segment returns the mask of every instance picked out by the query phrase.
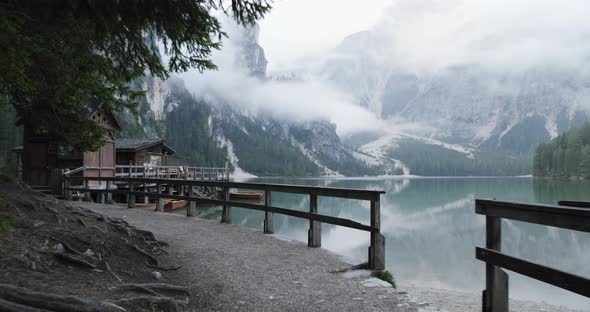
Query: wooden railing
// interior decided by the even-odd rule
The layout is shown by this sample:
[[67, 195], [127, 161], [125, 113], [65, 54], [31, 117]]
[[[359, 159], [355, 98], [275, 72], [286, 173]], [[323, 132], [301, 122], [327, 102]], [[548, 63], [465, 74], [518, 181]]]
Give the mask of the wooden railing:
[[508, 312], [508, 276], [502, 268], [521, 274], [590, 298], [590, 279], [552, 268], [507, 255], [501, 252], [501, 219], [507, 219], [585, 232], [590, 232], [590, 210], [579, 207], [590, 207], [590, 203], [561, 201], [559, 206], [521, 203], [492, 200], [476, 199], [476, 213], [486, 215], [486, 248], [476, 247], [476, 258], [486, 263], [486, 288], [483, 292], [482, 301], [483, 312]]
[[228, 181], [230, 177], [228, 168], [204, 167], [172, 166], [132, 165], [116, 165], [115, 177], [130, 177], [153, 178], [170, 178], [198, 180], [213, 180]]
[[[67, 199], [72, 199], [71, 191], [84, 192], [86, 198], [89, 193], [108, 194], [126, 194], [129, 209], [135, 207], [135, 196], [143, 196], [157, 199], [156, 210], [163, 211], [163, 198], [186, 200], [190, 202], [187, 212], [187, 216], [194, 216], [197, 204], [206, 203], [222, 206], [221, 223], [231, 223], [230, 207], [238, 207], [255, 210], [264, 211], [264, 233], [274, 233], [273, 214], [280, 214], [309, 220], [308, 241], [308, 247], [321, 247], [321, 222], [370, 232], [370, 243], [368, 260], [369, 268], [375, 270], [383, 270], [385, 266], [384, 238], [380, 231], [380, 196], [385, 192], [379, 191], [276, 184], [246, 183], [223, 181], [214, 181], [156, 178], [118, 177], [70, 177], [64, 177], [65, 181], [64, 191]], [[318, 213], [318, 196], [332, 197], [370, 201], [370, 225], [363, 224], [349, 219], [325, 215]], [[309, 212], [294, 210], [273, 206], [271, 200], [272, 192], [303, 194], [309, 196]], [[230, 189], [239, 189], [258, 190], [264, 192], [264, 204], [235, 201], [230, 200]], [[194, 190], [199, 187], [220, 189], [221, 199], [199, 197]], [[88, 186], [93, 183], [103, 183], [107, 184], [105, 188], [94, 188]], [[126, 189], [112, 189], [115, 183], [119, 185], [126, 184]], [[153, 193], [146, 185], [155, 185]], [[176, 194], [172, 191], [171, 186], [176, 187]], [[168, 192], [163, 193], [164, 187], [168, 187]], [[143, 188], [143, 191], [136, 191], [136, 188]]]

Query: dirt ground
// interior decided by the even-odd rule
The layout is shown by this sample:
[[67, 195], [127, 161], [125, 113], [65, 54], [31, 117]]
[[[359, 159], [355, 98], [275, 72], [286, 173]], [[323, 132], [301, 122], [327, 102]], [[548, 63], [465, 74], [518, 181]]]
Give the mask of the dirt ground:
[[135, 228], [122, 219], [108, 217], [30, 190], [26, 186], [0, 181], [0, 311], [124, 311], [181, 311], [187, 309], [189, 296], [187, 288], [174, 285], [168, 278], [170, 272], [179, 269], [167, 254], [166, 248], [168, 244], [159, 240], [150, 232]]

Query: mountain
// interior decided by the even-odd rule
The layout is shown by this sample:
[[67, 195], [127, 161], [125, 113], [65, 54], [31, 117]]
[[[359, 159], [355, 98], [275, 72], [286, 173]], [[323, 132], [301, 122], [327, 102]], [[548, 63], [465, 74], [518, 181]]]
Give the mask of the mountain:
[[[345, 175], [352, 176], [381, 174], [392, 170], [383, 164], [367, 161], [371, 156], [362, 155], [344, 145], [337, 134], [335, 125], [326, 120], [297, 121], [292, 119], [278, 118], [268, 112], [251, 110], [244, 106], [237, 100], [229, 100], [223, 95], [214, 90], [207, 90], [202, 94], [191, 94], [182, 78], [176, 77], [163, 81], [150, 76], [134, 83], [137, 89], [147, 90], [147, 95], [140, 104], [138, 117], [126, 112], [120, 115], [123, 127], [120, 137], [166, 137], [170, 146], [176, 150], [179, 155], [190, 157], [194, 165], [203, 166], [223, 166], [228, 160], [236, 176], [258, 175], [263, 176], [311, 176], [328, 175], [332, 176]], [[242, 29], [234, 40], [236, 47], [235, 66], [246, 71], [249, 77], [255, 77], [265, 84], [266, 78], [266, 60], [263, 48], [258, 44], [258, 26]]]
[[513, 70], [502, 68], [492, 69], [475, 64], [448, 67], [431, 72], [410, 69], [396, 63], [393, 43], [380, 28], [349, 35], [342, 43], [320, 61], [296, 70], [330, 81], [342, 91], [352, 93], [357, 104], [368, 109], [391, 126], [392, 130], [367, 136], [365, 141], [354, 140], [355, 149], [372, 154], [384, 155], [398, 160], [407, 165], [412, 173], [423, 175], [513, 175], [530, 173], [530, 163], [535, 146], [540, 143], [546, 142], [567, 130], [590, 120], [590, 75], [584, 70], [537, 67], [524, 70]]

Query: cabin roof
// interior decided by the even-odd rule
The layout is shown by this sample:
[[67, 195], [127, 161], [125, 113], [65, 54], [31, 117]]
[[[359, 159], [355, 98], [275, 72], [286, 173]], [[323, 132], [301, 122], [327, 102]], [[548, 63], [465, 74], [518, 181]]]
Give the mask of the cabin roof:
[[115, 141], [115, 146], [117, 151], [136, 151], [154, 146], [154, 145], [163, 144], [163, 149], [168, 151], [169, 155], [175, 154], [175, 150], [174, 150], [166, 144], [166, 139], [164, 138], [140, 139], [126, 138], [122, 138]]

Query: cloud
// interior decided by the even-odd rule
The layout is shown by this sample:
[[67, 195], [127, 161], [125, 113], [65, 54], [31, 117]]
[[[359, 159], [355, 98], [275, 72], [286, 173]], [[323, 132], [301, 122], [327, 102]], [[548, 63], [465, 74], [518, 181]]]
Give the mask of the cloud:
[[237, 57], [240, 53], [244, 53], [239, 44], [243, 34], [241, 29], [225, 21], [225, 29], [231, 39], [225, 41], [222, 50], [213, 55], [213, 62], [218, 65], [219, 70], [202, 73], [193, 70], [181, 75], [190, 91], [201, 96], [218, 99], [254, 114], [265, 114], [283, 120], [295, 121], [328, 120], [336, 124], [338, 133], [342, 135], [359, 131], [374, 131], [382, 128], [382, 122], [375, 115], [364, 108], [356, 105], [354, 98], [346, 93], [331, 87], [327, 82], [312, 78], [301, 80], [282, 81], [258, 79], [249, 75], [247, 69], [238, 64]]
[[376, 31], [386, 35], [389, 41], [389, 58], [394, 65], [418, 70], [436, 70], [454, 65], [477, 64], [493, 69], [517, 71], [536, 66], [566, 68], [574, 68], [582, 64], [587, 64], [590, 53], [590, 20], [587, 16], [590, 4], [587, 0], [571, 0], [565, 1], [543, 0], [398, 0], [392, 7], [388, 8], [382, 19], [375, 28]]

